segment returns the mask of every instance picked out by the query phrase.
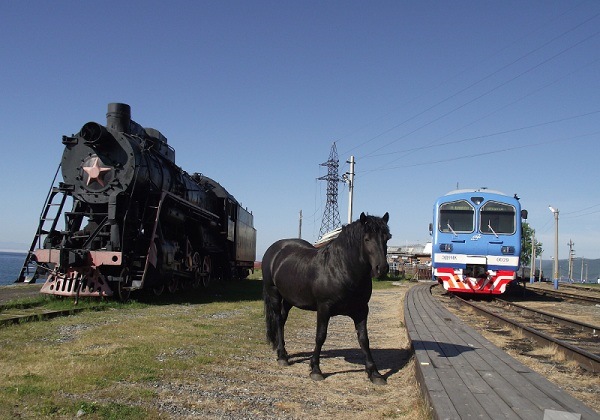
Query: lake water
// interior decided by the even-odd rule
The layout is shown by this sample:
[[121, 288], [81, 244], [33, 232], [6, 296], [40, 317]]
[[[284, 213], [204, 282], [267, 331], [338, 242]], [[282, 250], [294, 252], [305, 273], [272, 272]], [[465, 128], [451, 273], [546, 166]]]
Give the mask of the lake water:
[[26, 253], [12, 252], [0, 252], [0, 286], [8, 285], [13, 283], [17, 278], [19, 274], [27, 254]]

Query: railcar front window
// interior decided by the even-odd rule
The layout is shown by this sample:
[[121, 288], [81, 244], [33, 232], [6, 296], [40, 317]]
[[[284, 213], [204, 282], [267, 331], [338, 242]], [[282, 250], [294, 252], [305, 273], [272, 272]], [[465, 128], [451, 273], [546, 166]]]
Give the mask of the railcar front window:
[[440, 205], [439, 212], [438, 228], [440, 232], [453, 233], [469, 233], [474, 231], [474, 209], [467, 201], [461, 200]]
[[481, 233], [497, 235], [500, 234], [515, 234], [516, 216], [516, 210], [514, 206], [498, 202], [490, 201], [483, 205], [480, 210], [480, 225], [479, 229]]

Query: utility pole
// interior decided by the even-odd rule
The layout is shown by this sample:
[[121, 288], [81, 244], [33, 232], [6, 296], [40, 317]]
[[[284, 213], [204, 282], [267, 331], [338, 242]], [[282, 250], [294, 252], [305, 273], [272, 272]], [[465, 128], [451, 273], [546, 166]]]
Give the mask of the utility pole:
[[555, 250], [554, 255], [553, 274], [553, 278], [554, 288], [558, 290], [559, 272], [559, 266], [558, 257], [559, 253], [558, 240], [558, 230], [559, 210], [549, 206], [550, 211], [553, 213], [555, 221]]
[[354, 164], [355, 166], [354, 156], [350, 156], [350, 160], [346, 162], [350, 164], [349, 172], [345, 173], [342, 177], [344, 182], [348, 183], [349, 191], [348, 217], [348, 224], [352, 223], [353, 219], [352, 220], [353, 206], [353, 200], [354, 178]]
[[531, 261], [530, 278], [530, 283], [533, 284], [535, 280], [535, 261], [536, 257], [535, 242], [535, 233], [533, 230], [532, 233], [531, 241], [532, 247]]
[[302, 237], [302, 218], [303, 220], [302, 214], [302, 210], [300, 210], [299, 215], [299, 229], [298, 238], [301, 239]]
[[569, 260], [568, 275], [569, 281], [573, 281], [572, 273], [573, 271], [573, 257], [575, 252], [573, 248], [574, 244], [572, 240], [570, 240], [567, 244], [569, 247]]

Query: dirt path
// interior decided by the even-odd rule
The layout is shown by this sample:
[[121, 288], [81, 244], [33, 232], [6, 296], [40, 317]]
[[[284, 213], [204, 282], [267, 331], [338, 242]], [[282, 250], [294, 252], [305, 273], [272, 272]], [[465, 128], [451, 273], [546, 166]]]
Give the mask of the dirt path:
[[[188, 370], [164, 371], [153, 380], [135, 381], [121, 380], [108, 389], [100, 388], [87, 392], [84, 400], [101, 404], [143, 405], [151, 413], [148, 418], [205, 419], [381, 419], [393, 418], [423, 420], [428, 418], [415, 377], [409, 343], [403, 321], [403, 300], [409, 285], [405, 284], [394, 288], [374, 291], [371, 301], [368, 330], [372, 352], [380, 372], [387, 378], [387, 386], [372, 385], [364, 371], [364, 358], [359, 348], [353, 323], [349, 317], [336, 317], [331, 320], [321, 359], [321, 367], [326, 378], [318, 383], [309, 379], [309, 361], [315, 338], [315, 313], [292, 309], [286, 327], [286, 343], [291, 365], [283, 368], [277, 364], [276, 356], [264, 339], [264, 319], [261, 311], [254, 310], [250, 316], [241, 305], [239, 312], [219, 314], [223, 316], [240, 316], [240, 325], [230, 330], [219, 330], [218, 339], [221, 344], [213, 348], [227, 348], [227, 354], [217, 363], [198, 364]], [[9, 299], [37, 292], [39, 285], [18, 285], [5, 288], [0, 296]], [[179, 310], [193, 311], [193, 307], [172, 305], [167, 308], [175, 313]], [[184, 359], [191, 356], [183, 347], [172, 357]], [[246, 347], [240, 337], [252, 343]], [[70, 397], [79, 400], [80, 396], [74, 394]], [[213, 351], [209, 345], [205, 351]]]
[[406, 332], [403, 322], [403, 298], [408, 286], [391, 289], [375, 291], [370, 304], [369, 332], [372, 351], [380, 372], [387, 378], [387, 386], [376, 386], [370, 383], [364, 371], [363, 356], [359, 349], [352, 321], [346, 317], [335, 317], [331, 321], [321, 361], [321, 367], [327, 379], [314, 383], [309, 377], [309, 356], [314, 344], [314, 322], [306, 322], [306, 311], [292, 310], [288, 323], [286, 345], [291, 357], [291, 367], [278, 367], [274, 352], [259, 351], [241, 355], [224, 366], [217, 367], [208, 365], [199, 372], [193, 373], [184, 381], [153, 383], [153, 387], [160, 397], [155, 401], [162, 412], [178, 418], [191, 418], [201, 415], [205, 418], [302, 419], [310, 418], [331, 419], [372, 419], [389, 418], [426, 419], [425, 412], [416, 381]]

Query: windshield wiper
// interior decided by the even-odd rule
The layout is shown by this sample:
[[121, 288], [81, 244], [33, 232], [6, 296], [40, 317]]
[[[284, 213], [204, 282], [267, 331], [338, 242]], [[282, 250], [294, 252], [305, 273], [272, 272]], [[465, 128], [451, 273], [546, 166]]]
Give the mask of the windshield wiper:
[[491, 224], [491, 220], [489, 220], [488, 223], [488, 227], [489, 229], [495, 236], [497, 238], [499, 237], [492, 227]]
[[456, 232], [454, 231], [449, 222], [448, 221], [447, 226], [456, 238], [458, 236]]

